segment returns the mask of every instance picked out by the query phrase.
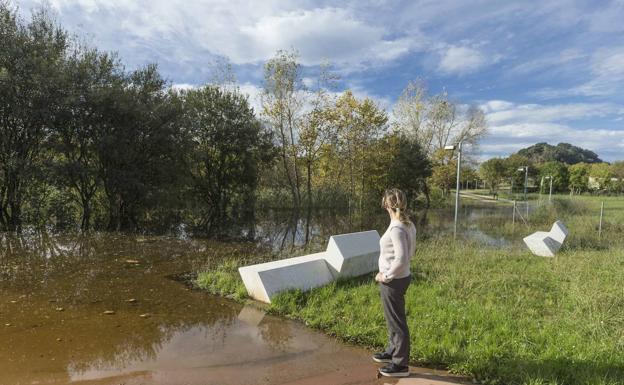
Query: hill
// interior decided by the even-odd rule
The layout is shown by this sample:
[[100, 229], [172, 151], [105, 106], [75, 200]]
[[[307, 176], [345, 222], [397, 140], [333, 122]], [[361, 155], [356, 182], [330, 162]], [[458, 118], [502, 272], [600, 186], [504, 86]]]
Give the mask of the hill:
[[582, 162], [587, 163], [602, 163], [603, 161], [599, 158], [597, 154], [590, 150], [585, 149], [566, 143], [560, 143], [554, 146], [544, 142], [542, 143], [538, 143], [532, 146], [520, 150], [516, 153], [526, 157], [530, 160], [537, 163], [542, 163], [552, 161], [557, 161], [569, 164], [574, 164]]

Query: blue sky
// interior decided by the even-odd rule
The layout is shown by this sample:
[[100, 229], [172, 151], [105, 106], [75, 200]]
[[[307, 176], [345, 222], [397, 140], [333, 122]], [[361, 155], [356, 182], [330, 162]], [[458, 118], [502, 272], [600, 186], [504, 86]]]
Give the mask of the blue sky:
[[[480, 105], [487, 113], [490, 134], [481, 142], [479, 157], [504, 156], [537, 142], [568, 142], [595, 151], [604, 160], [624, 159], [624, 0], [606, 1], [465, 1], [447, 0], [425, 1], [283, 1], [107, 0], [48, 0], [60, 23], [100, 49], [118, 51], [127, 68], [132, 69], [149, 62], [157, 62], [163, 74], [175, 85], [199, 85], [210, 81], [214, 61], [224, 56], [232, 63], [241, 88], [255, 104], [261, 85], [263, 63], [279, 49], [297, 48], [306, 73], [313, 74], [322, 60], [329, 59], [342, 77], [341, 88], [354, 90], [357, 95], [372, 97], [389, 111], [409, 80], [423, 79], [432, 93], [444, 90], [459, 103]], [[26, 18], [39, 1], [14, 1]]]

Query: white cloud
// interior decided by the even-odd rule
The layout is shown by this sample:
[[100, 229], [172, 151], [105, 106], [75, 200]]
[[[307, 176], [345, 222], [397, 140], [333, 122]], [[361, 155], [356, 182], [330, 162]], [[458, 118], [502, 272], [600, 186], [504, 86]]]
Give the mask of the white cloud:
[[[624, 114], [624, 108], [613, 104], [603, 103], [576, 103], [552, 105], [528, 104], [524, 104], [518, 105], [506, 102], [505, 106], [501, 105], [498, 110], [493, 110], [486, 105], [485, 109], [489, 122], [495, 124], [507, 122], [544, 122], [586, 119], [594, 117], [604, 117], [613, 114]], [[493, 101], [496, 103], [501, 101]]]
[[493, 112], [510, 109], [514, 104], [510, 102], [502, 100], [492, 100], [485, 103], [480, 106], [486, 113]]
[[489, 156], [496, 156], [507, 155], [520, 149], [539, 142], [549, 142], [553, 144], [564, 142], [592, 150], [606, 160], [622, 159], [622, 150], [618, 148], [624, 145], [624, 131], [616, 129], [595, 127], [583, 128], [576, 127], [570, 124], [584, 119], [599, 118], [616, 118], [624, 116], [624, 108], [615, 104], [599, 103], [578, 103], [551, 105], [527, 104], [519, 104], [498, 100], [495, 100], [482, 104], [489, 126], [489, 134], [480, 147]]
[[565, 68], [572, 67], [570, 64], [578, 62], [583, 59], [587, 58], [588, 54], [574, 48], [561, 50], [561, 52], [551, 53], [550, 52], [543, 56], [535, 58], [528, 58], [510, 69], [508, 73], [515, 76], [521, 75], [525, 75], [545, 70], [556, 69], [560, 71]]
[[546, 99], [570, 96], [609, 96], [619, 93], [624, 85], [624, 46], [616, 47], [604, 48], [595, 52], [592, 56], [589, 72], [590, 80], [571, 88], [561, 89], [551, 87], [542, 89], [534, 92], [535, 95]]
[[262, 109], [262, 104], [261, 97], [263, 92], [262, 88], [248, 82], [242, 84], [238, 87], [240, 93], [247, 96], [250, 105], [254, 110], [256, 116], [260, 116]]
[[187, 90], [196, 88], [196, 85], [191, 84], [187, 83], [175, 83], [171, 85], [171, 88], [175, 90]]
[[476, 49], [464, 46], [458, 46], [450, 45], [441, 55], [441, 59], [439, 64], [439, 68], [442, 72], [452, 74], [462, 74], [474, 72], [487, 64], [487, 60], [483, 53]]
[[[357, 18], [354, 8], [326, 7], [317, 7], [314, 2], [265, 0], [260, 2], [240, 0], [223, 0], [178, 2], [166, 0], [136, 1], [110, 0], [104, 2], [93, 0], [53, 0], [49, 3], [62, 16], [72, 21], [85, 32], [91, 34], [101, 48], [112, 50], [132, 47], [162, 57], [172, 57], [182, 61], [204, 56], [208, 54], [228, 57], [233, 64], [256, 64], [271, 58], [277, 50], [293, 48], [299, 50], [301, 63], [305, 65], [316, 65], [326, 58], [341, 66], [357, 66], [384, 63], [405, 55], [417, 41], [393, 32], [383, 23], [373, 23]], [[26, 6], [35, 4], [35, 0], [24, 0]]]
[[358, 64], [371, 58], [391, 60], [409, 51], [409, 40], [405, 39], [388, 40], [384, 38], [386, 32], [383, 28], [370, 25], [356, 19], [349, 10], [337, 8], [318, 8], [310, 10], [301, 10], [273, 15], [259, 19], [252, 24], [240, 27], [241, 36], [248, 42], [244, 45], [220, 45], [217, 49], [218, 53], [230, 57], [234, 63], [258, 62], [269, 58], [279, 49], [294, 47], [300, 51], [302, 64], [310, 65], [318, 64], [325, 58], [329, 58], [338, 63], [349, 63]]

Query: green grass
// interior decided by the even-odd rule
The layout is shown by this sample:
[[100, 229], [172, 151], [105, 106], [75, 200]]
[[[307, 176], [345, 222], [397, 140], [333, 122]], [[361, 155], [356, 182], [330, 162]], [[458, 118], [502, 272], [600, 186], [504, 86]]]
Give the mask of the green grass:
[[242, 301], [247, 297], [247, 293], [242, 281], [237, 276], [237, 271], [238, 267], [243, 265], [239, 259], [230, 259], [219, 265], [213, 269], [199, 274], [194, 282], [197, 287], [204, 289], [213, 294], [227, 297], [238, 301]]
[[[567, 198], [560, 195], [552, 204], [531, 215], [530, 229], [499, 224], [496, 230], [503, 235], [521, 237], [522, 233], [540, 229], [556, 218], [562, 218], [571, 230], [570, 237], [562, 251], [554, 258], [535, 257], [523, 248], [489, 248], [477, 243], [463, 240], [456, 242], [447, 237], [420, 239], [412, 263], [413, 282], [406, 296], [406, 303], [412, 343], [410, 362], [419, 365], [448, 368], [454, 373], [469, 376], [485, 384], [561, 385], [592, 384], [599, 385], [624, 384], [624, 200], [598, 197]], [[377, 286], [371, 275], [328, 285], [305, 293], [295, 290], [275, 297], [269, 309], [272, 313], [297, 320], [348, 342], [381, 349], [386, 340], [386, 331]], [[199, 275], [197, 284], [215, 294], [228, 295], [237, 300], [245, 300], [245, 291], [237, 272], [239, 264], [253, 262], [248, 259], [232, 260]], [[605, 232], [600, 240], [597, 236], [596, 209], [605, 200]], [[612, 208], [607, 222], [607, 207]]]

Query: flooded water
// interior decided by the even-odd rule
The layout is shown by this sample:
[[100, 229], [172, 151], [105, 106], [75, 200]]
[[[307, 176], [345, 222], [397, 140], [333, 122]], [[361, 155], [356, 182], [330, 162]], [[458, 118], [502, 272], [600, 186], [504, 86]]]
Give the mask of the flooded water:
[[[320, 216], [312, 221], [284, 219], [277, 213], [258, 222], [254, 230], [256, 241], [243, 243], [169, 237], [149, 237], [95, 233], [87, 235], [50, 235], [39, 233], [22, 235], [0, 234], [0, 385], [84, 383], [91, 384], [379, 384], [375, 377], [376, 365], [370, 361], [370, 352], [364, 349], [347, 346], [297, 323], [269, 316], [253, 307], [247, 307], [194, 290], [182, 282], [186, 274], [204, 269], [213, 263], [228, 257], [286, 250], [286, 254], [297, 254], [291, 248], [306, 245], [307, 249], [318, 250], [324, 248], [328, 235], [356, 230], [360, 227], [382, 230], [387, 226], [387, 217], [372, 218], [368, 224], [354, 224], [335, 216]], [[453, 226], [444, 216], [428, 215], [419, 225], [425, 231], [447, 231]]]

